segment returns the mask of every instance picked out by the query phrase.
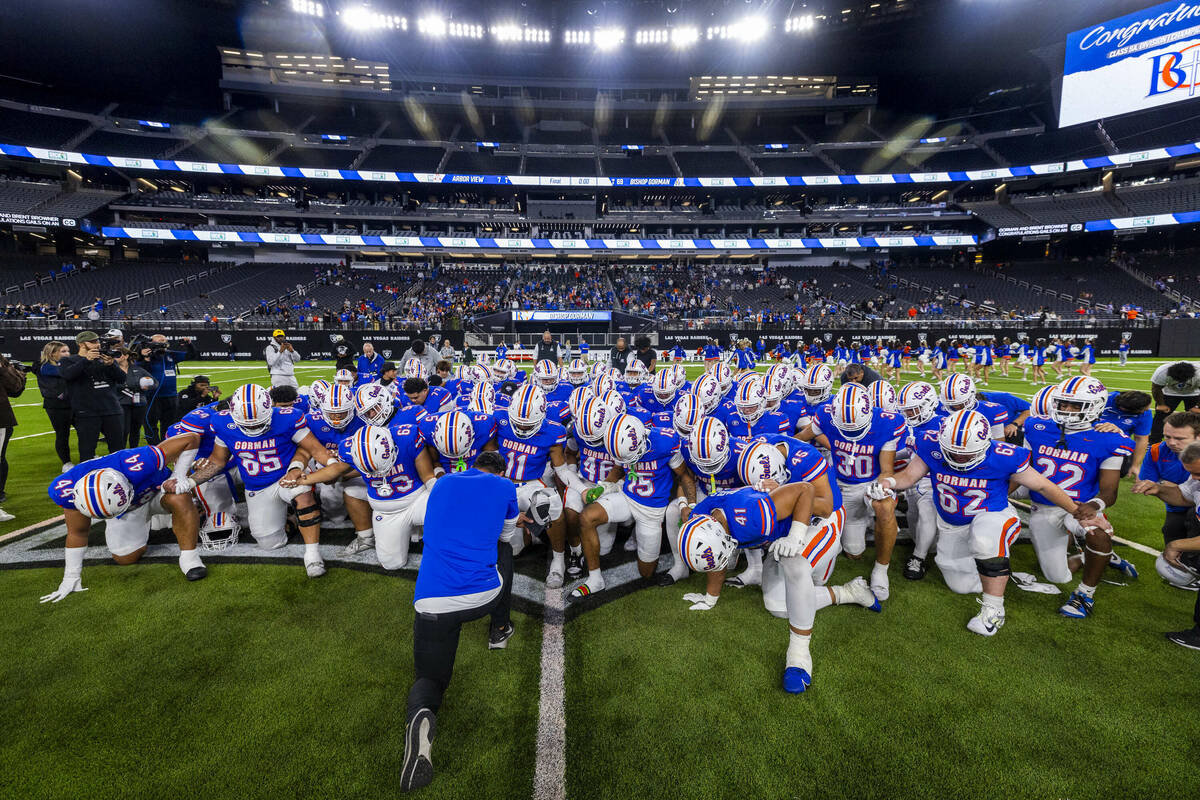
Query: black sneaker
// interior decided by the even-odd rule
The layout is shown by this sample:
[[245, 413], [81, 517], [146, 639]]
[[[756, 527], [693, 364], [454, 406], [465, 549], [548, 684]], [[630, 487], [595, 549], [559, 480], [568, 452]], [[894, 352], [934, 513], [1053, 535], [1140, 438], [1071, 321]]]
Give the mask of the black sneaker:
[[505, 649], [508, 641], [516, 630], [511, 622], [501, 627], [491, 626], [489, 632], [488, 649]]
[[409, 791], [423, 787], [431, 783], [433, 776], [433, 769], [431, 761], [431, 746], [436, 730], [436, 716], [429, 708], [420, 708], [408, 722], [405, 731], [405, 741], [404, 758], [401, 775], [400, 787], [402, 791]]
[[927, 560], [914, 555], [909, 558], [903, 571], [903, 577], [913, 581], [920, 580], [925, 577], [927, 570]]
[[566, 576], [569, 581], [573, 581], [581, 579], [584, 575], [583, 560], [582, 555], [576, 555], [568, 552], [566, 560]]
[[1167, 639], [1176, 644], [1189, 649], [1200, 650], [1200, 627], [1195, 627], [1189, 630], [1166, 633], [1165, 635]]

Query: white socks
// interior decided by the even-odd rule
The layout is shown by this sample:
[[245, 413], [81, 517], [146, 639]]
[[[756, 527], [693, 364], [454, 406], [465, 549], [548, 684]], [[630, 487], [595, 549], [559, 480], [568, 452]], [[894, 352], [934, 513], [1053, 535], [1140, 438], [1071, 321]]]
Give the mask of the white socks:
[[569, 549], [572, 556], [578, 558], [582, 556], [582, 548], [581, 544], [579, 545], [569, 545]]
[[1097, 587], [1087, 585], [1082, 582], [1081, 581], [1075, 590], [1088, 597], [1094, 597], [1094, 593]]
[[880, 600], [887, 600], [890, 593], [890, 586], [888, 576], [888, 565], [876, 562], [873, 567], [869, 581], [869, 585]]
[[813, 593], [814, 599], [815, 610], [818, 611], [831, 605], [842, 602], [842, 600], [836, 598], [836, 594], [842, 587], [834, 587], [816, 586]]
[[763, 557], [763, 549], [746, 549], [747, 567], [739, 576], [744, 582], [749, 583], [746, 578], [752, 578], [755, 583], [761, 582]]
[[65, 548], [65, 556], [64, 579], [72, 577], [78, 578], [81, 574], [86, 547], [80, 547], [76, 548]]
[[790, 631], [789, 643], [786, 656], [786, 666], [804, 669], [811, 675], [812, 671], [812, 660], [809, 648], [811, 634], [805, 635]]
[[194, 548], [190, 550], [181, 550], [179, 557], [179, 565], [182, 572], [186, 575], [191, 569], [204, 566], [198, 550]]
[[600, 568], [589, 572], [585, 582], [588, 588], [589, 592], [597, 592], [602, 591], [605, 587], [605, 582]]
[[306, 563], [323, 562], [319, 549], [319, 543], [306, 543], [304, 546], [304, 562]]
[[356, 531], [356, 537], [369, 541], [374, 541], [374, 536], [372, 527], [367, 529]]
[[550, 570], [565, 574], [565, 553], [561, 552], [552, 552], [552, 558]]
[[981, 597], [983, 605], [990, 607], [1002, 615], [1004, 614], [1004, 595], [996, 596], [984, 592]]

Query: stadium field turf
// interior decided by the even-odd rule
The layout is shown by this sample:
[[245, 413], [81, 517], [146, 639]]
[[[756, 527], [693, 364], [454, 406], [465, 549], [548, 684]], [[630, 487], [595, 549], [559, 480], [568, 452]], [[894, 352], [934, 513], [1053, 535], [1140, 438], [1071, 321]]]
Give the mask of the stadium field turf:
[[[764, 612], [759, 589], [727, 590], [711, 612], [690, 612], [681, 595], [702, 589], [702, 576], [669, 588], [626, 585], [616, 598], [569, 617], [565, 626], [566, 798], [996, 797], [1069, 798], [1112, 796], [1191, 798], [1200, 797], [1197, 654], [1166, 642], [1161, 633], [1188, 626], [1195, 596], [1166, 586], [1155, 574], [1152, 555], [1120, 546], [1142, 573], [1135, 582], [1110, 571], [1097, 593], [1095, 616], [1081, 622], [1054, 613], [1066, 597], [1007, 590], [1007, 625], [991, 640], [965, 631], [976, 600], [948, 592], [935, 568], [918, 584], [900, 577], [908, 546], [902, 542], [892, 565], [892, 596], [878, 615], [853, 605], [820, 612], [813, 637], [814, 684], [803, 696], [788, 696], [779, 687], [788, 625]], [[82, 581], [89, 590], [54, 605], [37, 603], [61, 578], [61, 565], [0, 569], [0, 761], [0, 796], [17, 798], [147, 798], [187, 793], [209, 798], [376, 798], [397, 794], [405, 695], [411, 678], [412, 577], [331, 566], [328, 576], [311, 582], [297, 564], [236, 563], [208, 554], [209, 579], [188, 585], [174, 563], [87, 564]], [[485, 622], [466, 627], [434, 747], [435, 783], [416, 797], [533, 797], [543, 620], [529, 604], [506, 651], [487, 651]], [[6, 536], [55, 515], [44, 489], [58, 469], [35, 386], [14, 401], [20, 422], [8, 454], [12, 468], [4, 507], [18, 518], [0, 526], [0, 552], [26, 535]], [[1129, 494], [1124, 481], [1119, 503], [1109, 512], [1119, 536], [1152, 548], [1161, 548], [1161, 503]], [[183, 364], [184, 378], [201, 371], [226, 389], [266, 375], [261, 363]], [[1093, 373], [1112, 388], [1145, 388], [1156, 361], [1136, 360], [1123, 370], [1107, 359]], [[842, 559], [831, 583], [870, 573], [870, 562]], [[544, 566], [538, 550], [518, 560], [519, 572], [542, 578]], [[1014, 568], [1037, 573], [1031, 547], [1014, 548]], [[988, 388], [1029, 394], [1035, 386], [995, 377]], [[327, 376], [329, 364], [303, 363], [301, 381]]]

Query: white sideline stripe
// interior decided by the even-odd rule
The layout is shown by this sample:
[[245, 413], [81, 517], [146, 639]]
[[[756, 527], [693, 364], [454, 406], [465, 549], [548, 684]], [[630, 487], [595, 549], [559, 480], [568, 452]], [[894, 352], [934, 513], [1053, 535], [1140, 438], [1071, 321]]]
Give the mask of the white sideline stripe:
[[536, 759], [532, 794], [533, 800], [565, 800], [565, 742], [566, 723], [565, 716], [564, 605], [562, 590], [545, 588], [543, 633], [537, 733], [536, 740]]
[[48, 435], [54, 434], [54, 431], [46, 431], [44, 432], [36, 433], [13, 437], [10, 441], [14, 441]]
[[5, 534], [0, 536], [0, 543], [10, 540], [28, 532], [50, 524], [58, 520], [58, 517], [53, 517], [48, 519]]
[[1157, 557], [1161, 555], [1161, 551], [1155, 549], [1137, 542], [1132, 541], [1113, 535], [1113, 541], [1138, 551], [1145, 554]]

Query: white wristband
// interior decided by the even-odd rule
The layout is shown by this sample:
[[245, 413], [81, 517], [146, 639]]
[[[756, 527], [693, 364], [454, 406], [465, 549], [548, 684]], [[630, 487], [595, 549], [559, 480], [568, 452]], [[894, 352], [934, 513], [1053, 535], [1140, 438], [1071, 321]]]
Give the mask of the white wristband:
[[1099, 506], [1099, 512], [1102, 513], [1107, 507], [1105, 502], [1101, 498], [1097, 496], [1085, 502], [1088, 504], [1093, 504]]
[[434, 469], [433, 474], [435, 479], [440, 477], [446, 474], [445, 469], [439, 466]]
[[436, 478], [430, 478], [424, 483], [424, 487], [429, 490], [431, 490], [436, 482]]
[[304, 463], [299, 461], [294, 461], [289, 464], [287, 472], [294, 470], [303, 470], [304, 466]]

